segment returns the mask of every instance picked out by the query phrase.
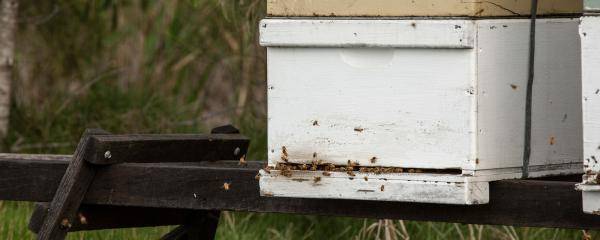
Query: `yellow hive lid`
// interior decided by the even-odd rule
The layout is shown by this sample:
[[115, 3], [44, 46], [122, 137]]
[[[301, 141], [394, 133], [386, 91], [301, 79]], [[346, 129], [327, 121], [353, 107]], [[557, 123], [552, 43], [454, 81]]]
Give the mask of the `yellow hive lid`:
[[[368, 17], [405, 17], [426, 16], [435, 17], [445, 16], [454, 17], [458, 16], [477, 17], [529, 16], [531, 7], [531, 0], [490, 0], [484, 1], [472, 0], [267, 0], [267, 11], [269, 16], [338, 16], [357, 17], [361, 16]], [[583, 12], [583, 0], [539, 0], [538, 15], [561, 15], [578, 14]]]

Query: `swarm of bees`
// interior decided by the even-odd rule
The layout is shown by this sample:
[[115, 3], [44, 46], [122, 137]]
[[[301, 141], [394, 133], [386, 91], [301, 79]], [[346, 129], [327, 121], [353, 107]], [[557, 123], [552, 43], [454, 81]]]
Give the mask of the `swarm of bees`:
[[[293, 171], [323, 171], [323, 176], [331, 176], [331, 172], [344, 172], [351, 177], [356, 177], [356, 172], [365, 173], [379, 174], [402, 173], [406, 172], [411, 173], [423, 173], [423, 169], [407, 169], [396, 167], [374, 167], [360, 166], [359, 161], [347, 160], [346, 165], [336, 165], [332, 163], [325, 163], [320, 159], [317, 158], [317, 154], [315, 151], [312, 155], [313, 160], [309, 163], [293, 163], [289, 162], [289, 157], [287, 148], [283, 145], [281, 152], [281, 156], [282, 162], [277, 163], [273, 169], [280, 171], [280, 174], [286, 177], [292, 177]], [[371, 164], [375, 164], [377, 162], [378, 158], [374, 156], [368, 160]], [[268, 173], [270, 173], [271, 167], [267, 166], [263, 170]], [[240, 164], [245, 163], [244, 156], [240, 160]], [[260, 179], [260, 176], [256, 175], [256, 180]], [[365, 181], [369, 181], [367, 177], [364, 177]]]

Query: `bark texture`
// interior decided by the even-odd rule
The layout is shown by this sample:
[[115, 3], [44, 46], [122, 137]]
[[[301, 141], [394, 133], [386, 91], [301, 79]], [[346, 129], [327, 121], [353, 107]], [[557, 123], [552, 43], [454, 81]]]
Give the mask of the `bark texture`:
[[0, 0], [0, 137], [4, 137], [6, 135], [8, 128], [10, 108], [10, 100], [11, 98], [10, 93], [13, 69], [15, 42], [15, 36], [17, 21], [18, 4], [17, 0]]

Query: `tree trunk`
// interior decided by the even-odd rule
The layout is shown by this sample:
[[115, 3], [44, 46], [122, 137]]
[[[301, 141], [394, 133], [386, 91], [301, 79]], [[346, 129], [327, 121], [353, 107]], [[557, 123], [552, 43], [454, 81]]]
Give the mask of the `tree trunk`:
[[17, 21], [18, 4], [17, 0], [0, 0], [0, 138], [6, 135], [8, 128], [10, 108], [10, 95], [13, 67], [14, 52], [15, 46], [15, 36]]

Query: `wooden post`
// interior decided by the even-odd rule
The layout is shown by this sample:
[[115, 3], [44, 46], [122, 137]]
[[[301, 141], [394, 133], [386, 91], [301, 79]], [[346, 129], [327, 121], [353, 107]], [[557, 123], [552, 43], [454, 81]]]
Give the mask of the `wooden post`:
[[0, 0], [0, 139], [6, 135], [8, 128], [10, 109], [10, 93], [14, 60], [15, 36], [17, 25], [18, 2], [15, 0]]
[[44, 220], [38, 236], [38, 240], [45, 240], [64, 239], [69, 230], [72, 226], [81, 203], [88, 189], [94, 178], [96, 172], [96, 168], [86, 160], [94, 156], [93, 154], [94, 147], [91, 140], [93, 135], [107, 134], [102, 130], [95, 130], [86, 130], [81, 139], [57, 190], [48, 210], [48, 214]]

